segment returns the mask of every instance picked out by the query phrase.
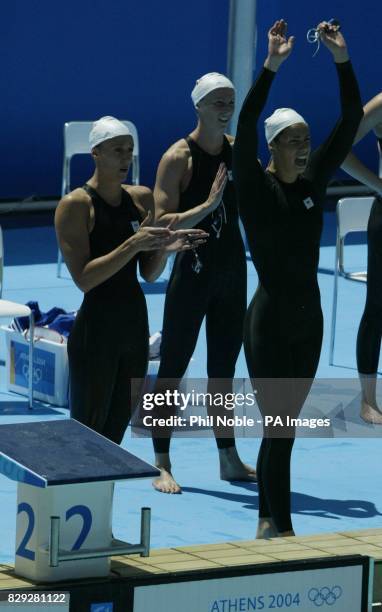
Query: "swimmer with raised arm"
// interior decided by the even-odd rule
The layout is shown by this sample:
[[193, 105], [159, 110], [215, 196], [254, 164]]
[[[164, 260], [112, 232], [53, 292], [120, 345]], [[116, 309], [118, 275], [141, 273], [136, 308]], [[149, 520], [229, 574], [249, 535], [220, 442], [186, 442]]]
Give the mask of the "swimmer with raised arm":
[[[237, 191], [240, 215], [243, 222], [252, 258], [259, 277], [259, 284], [248, 310], [245, 324], [244, 341], [248, 369], [257, 392], [257, 400], [262, 415], [297, 417], [304, 403], [317, 369], [321, 349], [323, 324], [317, 273], [326, 188], [331, 176], [342, 163], [350, 149], [363, 113], [358, 87], [349, 59], [346, 42], [338, 26], [323, 22], [316, 27], [321, 41], [333, 56], [340, 86], [341, 116], [331, 133], [319, 148], [311, 151], [310, 132], [308, 122], [294, 109], [279, 108], [265, 120], [265, 134], [271, 158], [265, 170], [258, 161], [258, 119], [266, 103], [269, 91], [279, 69], [293, 51], [294, 37], [287, 37], [287, 23], [278, 19], [268, 32], [268, 55], [258, 78], [246, 97], [240, 113], [234, 151], [234, 178]], [[257, 533], [258, 538], [293, 535], [290, 502], [290, 463], [294, 437], [294, 427], [265, 429], [258, 457], [257, 468], [259, 499], [259, 519]]]

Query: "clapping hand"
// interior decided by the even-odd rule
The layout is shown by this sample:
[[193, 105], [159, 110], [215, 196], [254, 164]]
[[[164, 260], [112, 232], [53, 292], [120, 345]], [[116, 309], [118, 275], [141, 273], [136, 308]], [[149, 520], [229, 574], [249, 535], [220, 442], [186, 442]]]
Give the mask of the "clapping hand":
[[217, 209], [220, 204], [222, 200], [224, 191], [227, 181], [227, 170], [226, 165], [222, 162], [220, 164], [209, 194], [208, 200], [208, 208], [210, 212], [212, 212]]
[[165, 252], [174, 252], [185, 251], [197, 248], [199, 246], [205, 243], [209, 235], [204, 230], [196, 228], [188, 229], [183, 229], [173, 230], [172, 228], [176, 226], [178, 220], [176, 216], [175, 216], [166, 228], [172, 233], [165, 248]]
[[170, 229], [166, 227], [156, 227], [153, 221], [153, 216], [150, 210], [140, 225], [138, 231], [134, 234], [133, 239], [136, 244], [137, 251], [148, 251], [164, 249], [169, 243], [172, 233]]

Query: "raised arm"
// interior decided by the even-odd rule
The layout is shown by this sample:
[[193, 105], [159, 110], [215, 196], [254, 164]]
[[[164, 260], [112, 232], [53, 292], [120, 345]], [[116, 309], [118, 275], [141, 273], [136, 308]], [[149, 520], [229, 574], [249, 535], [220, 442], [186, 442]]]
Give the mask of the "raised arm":
[[234, 172], [237, 180], [241, 181], [249, 179], [253, 180], [254, 175], [262, 175], [261, 166], [257, 159], [258, 145], [257, 122], [266, 102], [273, 79], [281, 64], [285, 61], [292, 51], [294, 41], [294, 37], [285, 38], [287, 25], [285, 21], [279, 19], [268, 32], [268, 55], [264, 63], [264, 67], [255, 83], [250, 90], [244, 101], [239, 117], [234, 148]]
[[[382, 91], [367, 103], [364, 108], [364, 115], [354, 141], [354, 145], [358, 142], [368, 133], [373, 130], [378, 138], [382, 139]], [[350, 152], [341, 167], [353, 177], [380, 195], [382, 195], [382, 178], [365, 166], [357, 156], [352, 152]], [[381, 156], [381, 151], [378, 152]]]
[[325, 142], [311, 155], [310, 170], [317, 180], [321, 180], [323, 184], [327, 183], [330, 177], [343, 162], [351, 147], [363, 114], [362, 104], [358, 84], [351, 65], [345, 40], [338, 27], [323, 21], [317, 28], [320, 33], [321, 42], [329, 49], [333, 57], [337, 71], [340, 91], [341, 116], [335, 127]]
[[192, 228], [218, 207], [222, 198], [227, 179], [225, 165], [221, 164], [207, 200], [186, 211], [182, 212], [178, 212], [179, 201], [184, 179], [188, 172], [188, 161], [189, 157], [185, 148], [181, 144], [177, 143], [164, 154], [158, 168], [154, 192], [156, 215], [157, 222], [161, 224], [167, 224], [175, 221], [175, 227], [178, 229], [185, 229]]
[[287, 39], [286, 35], [287, 23], [281, 19], [272, 26], [268, 33], [268, 55], [264, 63], [264, 67], [255, 83], [251, 88], [243, 104], [239, 117], [233, 153], [233, 168], [235, 185], [238, 196], [239, 213], [248, 237], [253, 231], [254, 225], [269, 215], [269, 207], [264, 204], [264, 196], [267, 189], [265, 173], [257, 157], [258, 151], [258, 140], [257, 125], [259, 117], [264, 107], [276, 72], [292, 51], [294, 40], [293, 36]]

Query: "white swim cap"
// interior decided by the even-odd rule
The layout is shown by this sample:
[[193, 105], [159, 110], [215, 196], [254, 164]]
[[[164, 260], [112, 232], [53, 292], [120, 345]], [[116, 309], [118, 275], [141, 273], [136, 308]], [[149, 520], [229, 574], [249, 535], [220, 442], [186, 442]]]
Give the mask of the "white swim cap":
[[307, 123], [303, 117], [294, 110], [289, 108], [280, 108], [275, 110], [273, 114], [265, 120], [265, 133], [266, 139], [268, 144], [273, 141], [276, 136], [282, 131], [286, 128], [298, 123], [303, 123], [307, 125]]
[[131, 133], [125, 124], [111, 116], [105, 116], [94, 122], [91, 130], [89, 136], [90, 149], [92, 149], [96, 146], [105, 141], [118, 136], [131, 136]]
[[202, 76], [201, 78], [196, 81], [196, 85], [192, 91], [191, 96], [194, 106], [198, 105], [198, 102], [211, 92], [219, 88], [229, 88], [233, 90], [235, 89], [233, 84], [227, 77], [222, 74], [216, 72], [212, 72]]

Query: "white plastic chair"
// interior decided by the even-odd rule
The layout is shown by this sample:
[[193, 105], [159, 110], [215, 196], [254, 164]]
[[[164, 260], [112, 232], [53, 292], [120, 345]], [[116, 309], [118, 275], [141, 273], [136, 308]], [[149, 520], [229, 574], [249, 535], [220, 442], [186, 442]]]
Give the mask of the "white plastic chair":
[[29, 343], [28, 366], [28, 398], [29, 408], [33, 409], [33, 349], [34, 327], [34, 318], [33, 313], [29, 307], [25, 305], [10, 301], [1, 298], [3, 286], [3, 264], [4, 260], [3, 245], [3, 238], [1, 226], [0, 227], [0, 318], [23, 317], [28, 316], [30, 324], [29, 331]]
[[[62, 179], [61, 198], [71, 190], [71, 179], [70, 170], [72, 157], [79, 154], [90, 154], [89, 135], [93, 125], [93, 121], [74, 121], [64, 123], [64, 154]], [[140, 179], [139, 156], [139, 140], [136, 126], [132, 122], [125, 120], [121, 120], [128, 128], [132, 135], [134, 143], [134, 147], [132, 165], [132, 184], [138, 185]], [[57, 276], [61, 277], [62, 255], [60, 249], [58, 249], [57, 272]]]
[[329, 360], [329, 364], [333, 365], [336, 326], [338, 287], [338, 277], [341, 276], [347, 279], [360, 282], [366, 282], [367, 278], [367, 271], [346, 272], [344, 265], [344, 254], [345, 238], [349, 233], [354, 232], [367, 231], [367, 227], [371, 209], [374, 199], [373, 197], [351, 197], [338, 200], [336, 209], [337, 221], [337, 233], [335, 257], [333, 298], [331, 328]]

